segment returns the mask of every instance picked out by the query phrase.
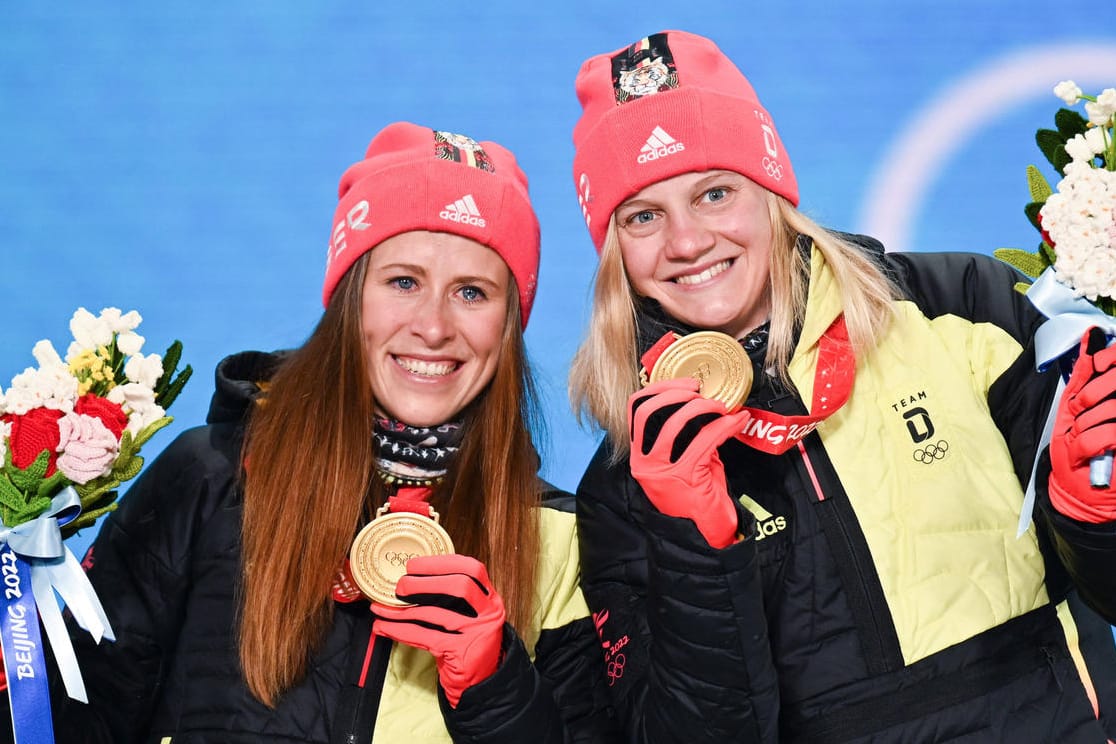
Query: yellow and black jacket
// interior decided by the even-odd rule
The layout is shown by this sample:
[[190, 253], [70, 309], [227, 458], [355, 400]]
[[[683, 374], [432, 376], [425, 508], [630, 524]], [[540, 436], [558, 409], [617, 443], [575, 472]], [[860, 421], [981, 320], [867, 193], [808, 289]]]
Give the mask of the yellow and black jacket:
[[[432, 655], [397, 643], [391, 647], [383, 683], [375, 689], [357, 684], [370, 643], [371, 617], [367, 601], [336, 606], [333, 627], [311, 659], [307, 675], [268, 709], [252, 697], [240, 676], [235, 626], [236, 594], [240, 573], [241, 492], [236, 482], [244, 412], [277, 361], [274, 355], [246, 351], [221, 362], [208, 425], [183, 432], [141, 475], [103, 525], [87, 559], [88, 573], [115, 631], [116, 642], [94, 646], [85, 632], [71, 632], [90, 699], [89, 707], [67, 699], [57, 678], [53, 681], [55, 731], [59, 742], [202, 744], [373, 742], [377, 744], [463, 742], [483, 743], [611, 742], [611, 724], [596, 635], [580, 590], [572, 496], [551, 490], [540, 509], [542, 552], [533, 621], [519, 637], [506, 625], [503, 660], [495, 675], [466, 690], [456, 710], [449, 706], [439, 688]], [[369, 711], [367, 702], [379, 698], [378, 708]]]
[[[691, 522], [654, 511], [623, 463], [609, 468], [607, 439], [583, 478], [577, 494], [584, 591], [602, 634], [612, 695], [632, 741], [645, 742], [1105, 742], [1116, 737], [1116, 654], [1110, 622], [1116, 621], [1116, 525], [1085, 525], [1056, 514], [1044, 495], [1048, 464], [1040, 462], [1038, 506], [1029, 530], [1015, 537], [1043, 423], [1055, 392], [1056, 372], [1036, 373], [1031, 338], [1043, 319], [1012, 286], [1019, 276], [990, 257], [964, 254], [884, 254], [877, 243], [859, 239], [892, 273], [905, 295], [896, 303], [894, 323], [877, 349], [858, 361], [851, 399], [796, 448], [774, 457], [732, 440], [719, 451], [748, 538], [719, 552], [709, 548]], [[802, 400], [810, 400], [818, 338], [840, 312], [832, 274], [817, 251], [812, 252], [808, 310], [790, 369], [797, 391], [787, 391], [759, 371], [748, 405], [787, 414], [806, 414]]]

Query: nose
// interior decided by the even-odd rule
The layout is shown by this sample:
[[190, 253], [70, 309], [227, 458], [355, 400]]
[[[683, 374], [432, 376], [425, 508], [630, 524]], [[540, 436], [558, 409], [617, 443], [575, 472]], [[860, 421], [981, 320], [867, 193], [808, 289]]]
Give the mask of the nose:
[[683, 261], [692, 260], [701, 256], [715, 245], [716, 239], [715, 233], [706, 226], [701, 218], [686, 211], [679, 210], [669, 216], [666, 237], [665, 255], [668, 259]]
[[453, 337], [455, 327], [449, 300], [436, 294], [431, 294], [416, 308], [410, 322], [411, 332], [423, 340], [428, 348], [437, 348]]

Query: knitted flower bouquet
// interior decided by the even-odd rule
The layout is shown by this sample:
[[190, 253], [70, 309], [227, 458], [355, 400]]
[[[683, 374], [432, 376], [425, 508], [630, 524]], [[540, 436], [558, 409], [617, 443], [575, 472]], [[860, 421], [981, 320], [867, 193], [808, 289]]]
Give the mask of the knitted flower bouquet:
[[[1069, 107], [1084, 101], [1085, 116], [1069, 108], [1061, 108], [1055, 115], [1055, 129], [1040, 129], [1036, 134], [1036, 142], [1047, 160], [1062, 177], [1054, 190], [1034, 164], [1026, 168], [1031, 199], [1024, 211], [1043, 237], [1036, 252], [1004, 248], [994, 251], [995, 256], [1017, 268], [1034, 282], [1020, 282], [1017, 286], [1048, 319], [1035, 333], [1036, 364], [1040, 370], [1057, 363], [1062, 377], [1040, 441], [1040, 451], [1050, 440], [1057, 404], [1084, 332], [1094, 325], [1104, 330], [1110, 339], [1116, 337], [1116, 137], [1116, 88], [1107, 88], [1099, 96], [1086, 95], [1074, 81], [1062, 81], [1053, 90]], [[1113, 457], [1111, 452], [1090, 461], [1090, 481], [1096, 487], [1106, 486], [1111, 482]], [[1028, 527], [1033, 507], [1036, 471], [1033, 467], [1020, 519], [1019, 534]]]
[[182, 343], [175, 341], [162, 356], [141, 354], [144, 338], [135, 332], [141, 320], [139, 314], [107, 307], [97, 317], [80, 307], [69, 322], [73, 338], [63, 360], [49, 340], [38, 341], [32, 352], [39, 368], [29, 368], [14, 377], [8, 390], [0, 390], [0, 571], [4, 583], [0, 600], [0, 636], [16, 741], [20, 744], [48, 744], [53, 741], [46, 672], [37, 617], [41, 620], [69, 696], [85, 702], [85, 691], [59, 608], [60, 599], [78, 623], [98, 641], [114, 637], [98, 600], [76, 559], [62, 541], [115, 507], [120, 485], [136, 476], [144, 465], [139, 450], [155, 433], [173, 420], [165, 413], [192, 374], [189, 365], [178, 371]]
[[1028, 218], [1041, 234], [1042, 241], [1035, 253], [1014, 249], [997, 249], [994, 254], [1035, 280], [1047, 272], [1076, 297], [1085, 298], [1106, 316], [1116, 315], [1116, 137], [1116, 88], [1105, 89], [1099, 96], [1086, 95], [1073, 81], [1063, 81], [1053, 90], [1068, 106], [1083, 101], [1087, 118], [1068, 108], [1062, 108], [1055, 115], [1056, 129], [1040, 129], [1036, 134], [1037, 144], [1048, 161], [1062, 177], [1054, 190], [1034, 164], [1027, 167], [1027, 176], [1032, 201], [1024, 208]]

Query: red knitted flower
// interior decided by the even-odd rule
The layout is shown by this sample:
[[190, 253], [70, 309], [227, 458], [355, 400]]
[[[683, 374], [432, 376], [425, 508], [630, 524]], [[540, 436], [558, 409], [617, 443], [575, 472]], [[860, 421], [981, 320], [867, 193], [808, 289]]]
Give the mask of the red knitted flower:
[[100, 419], [107, 429], [113, 433], [119, 440], [128, 423], [128, 418], [120, 405], [91, 393], [87, 393], [78, 399], [74, 408], [75, 413], [89, 415]]
[[27, 468], [39, 455], [44, 450], [48, 450], [49, 458], [46, 476], [52, 475], [56, 468], [57, 449], [60, 439], [58, 420], [63, 415], [61, 411], [42, 407], [33, 409], [22, 415], [4, 415], [3, 420], [11, 423], [11, 431], [9, 443], [13, 465], [21, 469]]

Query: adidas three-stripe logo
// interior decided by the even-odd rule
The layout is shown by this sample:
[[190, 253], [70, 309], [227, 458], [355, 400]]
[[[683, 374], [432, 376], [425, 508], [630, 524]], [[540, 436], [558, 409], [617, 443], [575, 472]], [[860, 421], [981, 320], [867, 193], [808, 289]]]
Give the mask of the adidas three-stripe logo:
[[473, 225], [479, 227], [485, 227], [486, 223], [480, 212], [472, 195], [468, 194], [447, 205], [439, 214], [440, 218], [450, 221]]
[[683, 143], [678, 141], [665, 131], [662, 127], [657, 125], [652, 132], [641, 149], [637, 162], [642, 164], [683, 151], [685, 147]]

